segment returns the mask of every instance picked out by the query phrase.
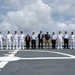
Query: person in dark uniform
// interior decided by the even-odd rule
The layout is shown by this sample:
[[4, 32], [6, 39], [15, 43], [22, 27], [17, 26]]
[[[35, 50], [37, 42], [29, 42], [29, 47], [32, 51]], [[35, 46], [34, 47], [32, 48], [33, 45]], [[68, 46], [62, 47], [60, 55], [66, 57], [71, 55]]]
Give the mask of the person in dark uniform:
[[40, 50], [40, 46], [42, 50], [43, 48], [43, 37], [44, 37], [42, 33], [42, 32], [41, 30], [39, 34], [38, 35], [38, 41], [39, 39], [38, 45]]
[[28, 33], [25, 38], [26, 44], [26, 49], [29, 49], [30, 45], [30, 35]]
[[37, 35], [36, 37], [35, 32], [32, 32], [31, 41], [32, 49], [36, 49], [36, 41]]
[[65, 31], [64, 40], [64, 50], [67, 46], [67, 50], [68, 48], [69, 36], [67, 33], [67, 31]]
[[56, 47], [56, 41], [57, 37], [53, 31], [51, 38], [52, 45], [52, 49], [55, 49]]

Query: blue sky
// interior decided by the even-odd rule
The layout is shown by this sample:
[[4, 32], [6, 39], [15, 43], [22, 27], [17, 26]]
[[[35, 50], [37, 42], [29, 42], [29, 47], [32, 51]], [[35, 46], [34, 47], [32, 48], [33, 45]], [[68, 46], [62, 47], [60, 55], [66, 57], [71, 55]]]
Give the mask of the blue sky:
[[26, 35], [26, 33], [32, 33], [30, 32], [35, 31], [37, 33], [41, 30], [42, 30], [44, 34], [47, 31], [49, 31], [51, 34], [54, 30], [54, 32], [58, 33], [59, 30], [62, 31], [63, 34], [65, 30], [69, 32], [70, 33], [71, 31], [75, 31], [75, 0], [0, 0], [0, 27], [1, 25], [0, 29], [3, 33], [3, 34], [9, 30], [13, 33], [16, 29], [19, 33], [22, 29]]

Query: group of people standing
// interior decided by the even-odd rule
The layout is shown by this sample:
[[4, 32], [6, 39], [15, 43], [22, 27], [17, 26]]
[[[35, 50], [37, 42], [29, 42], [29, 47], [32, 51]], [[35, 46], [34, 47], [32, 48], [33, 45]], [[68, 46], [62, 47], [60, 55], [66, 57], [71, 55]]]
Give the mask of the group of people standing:
[[[52, 32], [52, 35], [49, 34], [49, 32], [46, 33], [46, 34], [42, 34], [42, 31], [41, 30], [37, 37], [38, 37], [38, 47], [39, 47], [39, 49], [41, 48], [42, 50], [44, 45], [43, 45], [45, 41], [45, 47], [47, 47], [50, 48], [50, 46], [52, 46], [51, 48], [53, 49], [56, 49], [56, 47], [57, 47], [57, 49], [61, 49], [64, 48], [64, 49], [69, 49], [69, 43], [70, 43], [70, 49], [75, 49], [75, 35], [74, 35], [74, 32], [71, 32], [71, 34], [69, 35], [66, 30], [64, 35], [61, 32], [60, 30], [58, 35], [55, 34], [55, 32]], [[36, 46], [36, 42], [34, 43], [35, 45], [34, 45], [34, 48]], [[32, 40], [35, 40], [36, 41], [36, 36], [35, 39], [32, 38]], [[57, 43], [57, 46], [56, 46], [56, 43]], [[51, 44], [53, 44], [51, 45]], [[35, 35], [35, 34], [34, 34]], [[32, 43], [33, 44], [33, 43]], [[33, 46], [33, 45], [32, 45]], [[63, 47], [64, 46], [64, 47]]]
[[[49, 48], [51, 47], [49, 46], [53, 46], [51, 48], [54, 49], [56, 49], [56, 44], [57, 42], [57, 47], [58, 49], [62, 49], [63, 47], [63, 42], [64, 44], [64, 49], [67, 48], [68, 50], [69, 46], [69, 41], [70, 43], [70, 49], [75, 49], [75, 37], [74, 32], [71, 32], [70, 36], [67, 32], [66, 30], [64, 36], [61, 32], [60, 30], [58, 35], [54, 34], [56, 33], [54, 32], [53, 31], [51, 36], [48, 31], [47, 33], [46, 31], [46, 34], [43, 34], [41, 30], [37, 37], [36, 33], [35, 35], [35, 31], [34, 33], [33, 31], [31, 36], [28, 34], [25, 36], [22, 30], [20, 33], [20, 35], [17, 34], [17, 31], [14, 32], [14, 35], [11, 34], [10, 31], [8, 31], [6, 36], [5, 37], [1, 34], [1, 30], [0, 33], [0, 45], [2, 50], [3, 48], [3, 40], [6, 40], [6, 49], [11, 49], [11, 43], [13, 40], [13, 44], [12, 48], [15, 49], [24, 49], [25, 44], [26, 42], [26, 49], [29, 49], [31, 45], [31, 49], [36, 49], [36, 41], [38, 38], [38, 48], [41, 49], [39, 48], [43, 49], [44, 46]], [[44, 44], [45, 42], [45, 46]]]
[[[9, 30], [5, 38], [3, 37], [5, 36], [1, 37], [1, 49], [3, 49], [3, 44], [2, 40], [3, 38], [4, 40], [7, 40], [6, 41], [6, 49], [11, 49], [11, 41], [13, 41], [13, 49], [18, 49], [18, 45], [19, 45], [19, 49], [24, 49], [24, 39], [25, 37], [22, 30], [20, 33], [20, 35], [17, 34], [17, 31], [14, 32], [14, 35], [11, 34]], [[1, 33], [0, 35], [2, 36]], [[20, 45], [19, 43], [20, 41]]]

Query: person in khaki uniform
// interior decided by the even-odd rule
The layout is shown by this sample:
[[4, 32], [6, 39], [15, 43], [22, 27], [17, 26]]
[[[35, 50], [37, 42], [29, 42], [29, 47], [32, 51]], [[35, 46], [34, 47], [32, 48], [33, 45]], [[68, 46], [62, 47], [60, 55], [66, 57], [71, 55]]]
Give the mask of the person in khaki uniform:
[[50, 36], [48, 32], [45, 34], [45, 46], [46, 48], [48, 43], [48, 48], [50, 48]]

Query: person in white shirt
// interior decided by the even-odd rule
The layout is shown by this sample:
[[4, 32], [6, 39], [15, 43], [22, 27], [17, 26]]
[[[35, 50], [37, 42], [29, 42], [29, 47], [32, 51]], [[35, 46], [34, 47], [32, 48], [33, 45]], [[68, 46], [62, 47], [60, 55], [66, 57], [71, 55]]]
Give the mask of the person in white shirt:
[[36, 41], [37, 35], [36, 37], [35, 32], [32, 32], [31, 40], [32, 48], [33, 50], [33, 48], [36, 49]]
[[3, 41], [4, 37], [1, 33], [1, 30], [0, 32], [0, 41], [1, 49], [3, 49]]
[[20, 41], [20, 49], [24, 49], [24, 44], [25, 34], [24, 36], [23, 31], [21, 31], [21, 33], [19, 37]]
[[64, 38], [64, 50], [67, 46], [67, 50], [68, 48], [69, 38], [69, 34], [68, 36], [67, 31], [65, 31], [65, 34], [63, 38]]
[[57, 36], [58, 42], [58, 50], [60, 48], [61, 50], [62, 48], [63, 36], [61, 33], [61, 31], [59, 31], [59, 35]]
[[75, 37], [74, 32], [71, 32], [70, 39], [70, 49], [75, 49]]
[[7, 45], [6, 49], [8, 49], [8, 45], [10, 50], [11, 49], [11, 45], [12, 33], [11, 35], [9, 30], [6, 36], [6, 39]]
[[51, 38], [52, 45], [52, 49], [55, 49], [56, 47], [56, 41], [57, 37], [53, 31]]
[[18, 48], [18, 44], [19, 34], [18, 36], [17, 31], [15, 31], [15, 34], [13, 36], [13, 49], [15, 49], [15, 46], [17, 50]]

